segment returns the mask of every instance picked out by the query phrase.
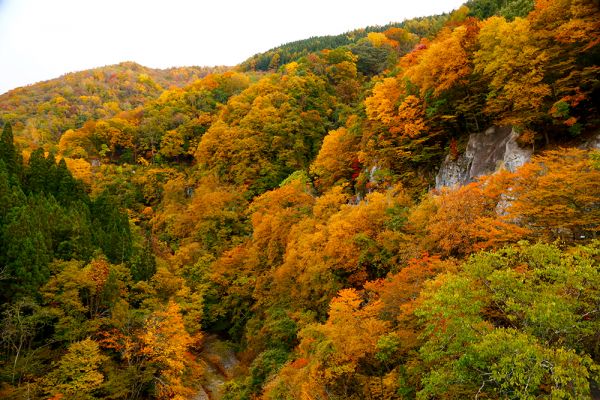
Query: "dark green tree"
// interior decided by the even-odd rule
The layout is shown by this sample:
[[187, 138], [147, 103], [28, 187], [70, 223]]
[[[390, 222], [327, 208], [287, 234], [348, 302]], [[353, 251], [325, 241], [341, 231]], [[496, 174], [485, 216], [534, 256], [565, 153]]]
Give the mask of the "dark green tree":
[[391, 67], [394, 63], [396, 59], [396, 55], [393, 48], [385, 46], [376, 47], [367, 40], [362, 40], [354, 46], [351, 47], [351, 51], [358, 57], [357, 66], [358, 71], [365, 75], [370, 76], [377, 75], [387, 68]]
[[12, 127], [10, 123], [6, 123], [3, 128], [2, 134], [0, 137], [0, 158], [5, 164], [6, 168], [10, 174], [20, 175], [22, 167], [22, 159], [20, 155], [15, 148]]
[[41, 200], [38, 204], [32, 204], [31, 198], [27, 204], [12, 209], [7, 218], [7, 222], [3, 229], [2, 236], [3, 262], [7, 279], [3, 282], [4, 292], [10, 298], [15, 298], [24, 295], [35, 295], [39, 287], [46, 282], [50, 275], [48, 264], [53, 259], [52, 244], [52, 238], [47, 226], [47, 222], [51, 210], [46, 209], [49, 205]]
[[67, 167], [65, 160], [61, 159], [56, 167], [54, 181], [54, 189], [52, 193], [61, 204], [66, 205], [70, 204], [73, 202], [80, 201], [85, 203], [89, 203], [89, 199], [81, 182], [75, 179]]
[[132, 235], [130, 230], [128, 217], [126, 213], [120, 211], [120, 208], [117, 202], [105, 192], [104, 192], [93, 201], [90, 208], [92, 220], [92, 236], [95, 244], [100, 248], [110, 261], [115, 264], [125, 262], [130, 258], [132, 249]]
[[144, 238], [143, 244], [135, 247], [133, 254], [129, 263], [130, 265], [131, 275], [134, 281], [148, 280], [153, 276], [156, 271], [156, 260], [154, 255], [150, 236], [149, 235]]
[[44, 153], [43, 148], [39, 148], [31, 153], [29, 161], [29, 167], [26, 172], [26, 183], [24, 188], [26, 193], [48, 193], [51, 188], [52, 169]]

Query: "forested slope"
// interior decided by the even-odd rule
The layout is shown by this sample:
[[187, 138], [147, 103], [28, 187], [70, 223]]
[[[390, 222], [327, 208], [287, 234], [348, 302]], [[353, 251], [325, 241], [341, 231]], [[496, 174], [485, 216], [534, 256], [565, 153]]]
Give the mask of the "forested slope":
[[[597, 2], [582, 0], [495, 1], [474, 0], [449, 15], [358, 31], [352, 43], [312, 39], [261, 54], [240, 66], [226, 70], [184, 69], [158, 73], [130, 63], [70, 75], [0, 95], [0, 269], [1, 324], [0, 397], [11, 399], [190, 399], [204, 393], [226, 399], [407, 399], [515, 398], [586, 399], [598, 393], [600, 364], [600, 218], [599, 85], [600, 13]], [[499, 164], [495, 172], [460, 187], [432, 189], [442, 161], [462, 158], [471, 136], [494, 126], [516, 133], [516, 144], [534, 154], [527, 163], [511, 170]], [[234, 348], [238, 360], [225, 367], [217, 357], [217, 338]], [[425, 33], [412, 30], [415, 23], [433, 24]], [[224, 386], [215, 390], [214, 374]]]

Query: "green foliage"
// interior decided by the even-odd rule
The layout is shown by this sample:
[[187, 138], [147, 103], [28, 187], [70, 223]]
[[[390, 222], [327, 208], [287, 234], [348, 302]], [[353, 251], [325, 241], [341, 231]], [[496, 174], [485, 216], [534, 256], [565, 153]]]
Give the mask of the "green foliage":
[[137, 282], [143, 280], [145, 281], [150, 280], [156, 271], [156, 260], [153, 251], [150, 237], [144, 237], [142, 246], [139, 244], [133, 248], [133, 254], [130, 259], [129, 263], [133, 280]]
[[269, 376], [277, 372], [281, 367], [289, 358], [289, 354], [287, 351], [280, 349], [271, 349], [273, 350], [268, 350], [258, 355], [254, 360], [250, 368], [251, 386], [255, 393], [261, 387]]
[[310, 183], [310, 179], [306, 173], [305, 171], [295, 171], [286, 178], [280, 183], [279, 187], [282, 187], [286, 185], [294, 182], [298, 182], [302, 184], [307, 185]]
[[595, 305], [600, 289], [600, 276], [594, 254], [598, 252], [598, 243], [594, 242], [591, 247], [582, 247], [564, 253], [555, 246], [542, 244], [532, 245], [525, 243], [493, 253], [480, 253], [469, 260], [460, 274], [439, 277], [425, 293], [425, 301], [416, 313], [427, 323], [424, 335], [426, 341], [419, 352], [430, 370], [422, 378], [423, 388], [420, 393], [421, 398], [430, 398], [443, 393], [485, 393], [491, 396], [505, 395], [521, 399], [535, 398], [545, 393], [555, 398], [574, 399], [589, 395], [589, 379], [597, 372], [597, 348], [593, 344], [600, 324]]
[[4, 164], [9, 174], [13, 174], [20, 175], [22, 165], [22, 160], [14, 144], [14, 140], [12, 126], [10, 122], [5, 122], [0, 139], [0, 159]]
[[517, 0], [515, 1], [509, 1], [499, 10], [499, 14], [504, 17], [508, 20], [513, 20], [518, 17], [522, 18], [527, 16], [534, 8], [534, 0]]
[[460, 367], [470, 370], [476, 370], [480, 372], [481, 386], [481, 393], [490, 391], [501, 396], [508, 396], [515, 399], [536, 399], [545, 391], [541, 388], [546, 385], [551, 386], [551, 397], [558, 399], [575, 399], [586, 398], [590, 396], [589, 382], [591, 375], [597, 371], [597, 367], [589, 356], [581, 356], [571, 349], [559, 348], [555, 349], [547, 348], [540, 344], [532, 337], [509, 328], [510, 329], [498, 329], [487, 335], [462, 356], [459, 362]]
[[358, 70], [365, 75], [370, 76], [376, 75], [394, 65], [395, 61], [395, 53], [393, 48], [386, 46], [375, 46], [367, 40], [361, 40], [355, 45], [351, 47], [352, 52], [358, 57], [357, 66]]
[[119, 210], [118, 202], [104, 192], [93, 201], [91, 205], [90, 210], [92, 217], [92, 227], [94, 240], [99, 246], [111, 262], [117, 263], [121, 263], [129, 259], [131, 253], [132, 239], [127, 215]]
[[534, 0], [511, 0], [507, 1], [503, 0], [469, 0], [465, 5], [469, 8], [470, 14], [482, 20], [484, 20], [492, 16], [497, 15], [502, 16], [509, 20], [512, 20], [517, 17], [526, 17], [534, 8]]
[[[57, 165], [52, 155], [45, 156], [41, 148], [31, 154], [29, 165], [24, 171], [23, 183], [16, 175], [9, 175], [4, 167], [4, 162], [0, 160], [0, 184], [2, 188], [2, 208], [0, 212], [0, 239], [2, 246], [0, 258], [6, 277], [0, 284], [4, 288], [7, 298], [17, 298], [21, 296], [35, 296], [38, 288], [46, 282], [50, 276], [48, 265], [55, 258], [66, 260], [72, 259], [89, 260], [95, 249], [100, 248], [113, 260], [123, 261], [129, 258], [131, 244], [128, 218], [113, 204], [103, 206], [103, 197], [91, 204], [82, 183], [73, 178], [63, 158]], [[23, 192], [28, 193], [27, 198]]]

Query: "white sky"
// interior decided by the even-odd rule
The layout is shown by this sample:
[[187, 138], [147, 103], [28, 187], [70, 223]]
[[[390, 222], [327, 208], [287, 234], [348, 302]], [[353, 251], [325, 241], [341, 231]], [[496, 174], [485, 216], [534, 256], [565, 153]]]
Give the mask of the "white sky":
[[0, 0], [0, 94], [16, 87], [54, 78], [66, 73], [127, 61], [134, 61], [149, 67], [162, 68], [174, 66], [235, 65], [252, 55], [288, 42], [320, 35], [333, 35], [370, 25], [380, 25], [418, 16], [437, 14], [458, 8], [465, 0], [299, 0], [292, 2], [265, 0], [171, 0], [166, 1], [144, 0]]

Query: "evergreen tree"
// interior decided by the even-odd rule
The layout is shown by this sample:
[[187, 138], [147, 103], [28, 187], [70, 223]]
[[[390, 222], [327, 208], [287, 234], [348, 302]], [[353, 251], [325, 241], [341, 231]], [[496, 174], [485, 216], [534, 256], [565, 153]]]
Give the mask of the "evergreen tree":
[[14, 174], [19, 175], [21, 168], [21, 158], [16, 149], [14, 145], [12, 127], [10, 123], [6, 123], [3, 128], [2, 134], [0, 137], [0, 158], [4, 163], [6, 168], [10, 174]]
[[8, 217], [2, 233], [3, 241], [2, 245], [4, 262], [7, 279], [3, 286], [8, 286], [8, 290], [3, 290], [6, 295], [14, 298], [23, 295], [35, 295], [39, 287], [46, 282], [49, 276], [48, 264], [53, 259], [52, 248], [52, 241], [42, 223], [45, 216], [36, 212], [38, 207], [32, 207], [29, 203], [19, 207], [14, 207]]
[[29, 193], [47, 193], [50, 185], [51, 173], [52, 171], [42, 148], [39, 148], [32, 152], [29, 161], [29, 167], [26, 174], [26, 182], [25, 191]]
[[68, 205], [76, 201], [81, 201], [85, 203], [89, 203], [89, 199], [81, 183], [75, 179], [67, 167], [65, 160], [61, 159], [56, 167], [54, 181], [54, 189], [52, 193], [61, 204]]
[[103, 252], [112, 263], [121, 263], [128, 260], [131, 254], [132, 238], [127, 214], [121, 212], [119, 207], [115, 200], [110, 197], [105, 191], [97, 198], [93, 201], [90, 209], [92, 217], [92, 234], [96, 245], [101, 248]]
[[59, 185], [59, 179], [58, 175], [56, 159], [54, 153], [49, 152], [46, 158], [46, 168], [47, 166], [46, 174], [47, 178], [46, 181], [45, 190], [46, 194], [51, 194], [56, 195]]
[[12, 190], [11, 186], [8, 172], [5, 163], [0, 159], [0, 231], [2, 227], [4, 220], [7, 215], [9, 211], [13, 206], [12, 197]]
[[156, 271], [156, 260], [152, 248], [150, 235], [144, 239], [144, 245], [143, 246], [136, 247], [134, 254], [131, 258], [130, 264], [131, 274], [134, 281], [148, 280], [153, 276]]

